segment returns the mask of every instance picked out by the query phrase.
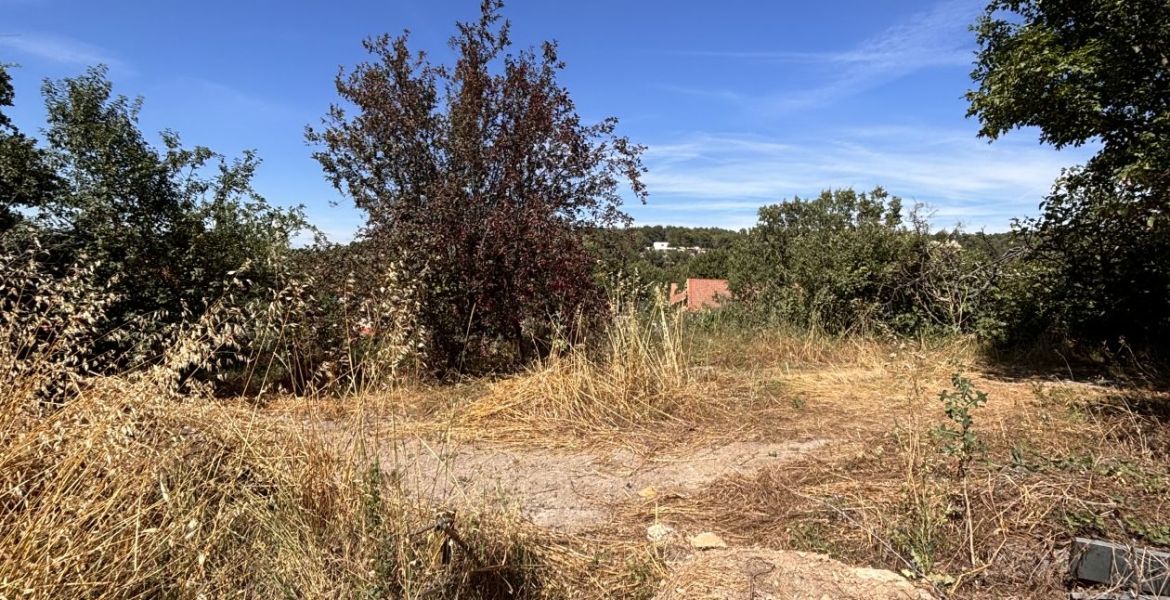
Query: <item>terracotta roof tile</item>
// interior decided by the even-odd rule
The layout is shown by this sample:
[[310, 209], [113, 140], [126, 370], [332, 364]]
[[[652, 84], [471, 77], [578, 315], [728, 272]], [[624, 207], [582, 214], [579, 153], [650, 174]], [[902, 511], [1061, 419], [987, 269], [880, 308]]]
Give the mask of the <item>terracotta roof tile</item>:
[[686, 294], [687, 310], [694, 311], [721, 306], [724, 301], [731, 298], [731, 294], [727, 280], [717, 279], [697, 279], [691, 278], [686, 281]]

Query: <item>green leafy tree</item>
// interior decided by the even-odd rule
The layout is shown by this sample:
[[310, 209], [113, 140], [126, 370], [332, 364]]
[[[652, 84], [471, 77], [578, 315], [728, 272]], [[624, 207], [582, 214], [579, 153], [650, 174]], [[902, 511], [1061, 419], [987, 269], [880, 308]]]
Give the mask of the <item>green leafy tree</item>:
[[25, 219], [24, 211], [35, 210], [57, 191], [60, 183], [55, 173], [49, 165], [45, 154], [37, 145], [35, 140], [20, 133], [2, 109], [13, 105], [15, 93], [7, 65], [0, 63], [0, 235]]
[[616, 119], [586, 125], [577, 114], [569, 93], [556, 79], [563, 66], [554, 43], [510, 54], [509, 24], [500, 17], [501, 2], [484, 0], [478, 21], [461, 23], [450, 44], [456, 56], [453, 65], [436, 65], [408, 48], [408, 37], [379, 36], [363, 43], [373, 59], [337, 76], [336, 87], [345, 104], [333, 106], [320, 129], [308, 129], [307, 140], [322, 147], [315, 155], [327, 177], [367, 215], [366, 237], [386, 261], [398, 261], [423, 282], [424, 306], [422, 320], [430, 335], [432, 361], [441, 369], [457, 370], [499, 357], [523, 357], [541, 348], [556, 324], [572, 322], [576, 313], [594, 314], [602, 308], [601, 295], [591, 275], [593, 262], [584, 249], [583, 231], [624, 221], [618, 183], [628, 180], [636, 198], [643, 199], [641, 148], [615, 134]]
[[1170, 262], [1164, 260], [1170, 250], [1170, 3], [1165, 0], [1046, 0], [992, 1], [975, 28], [980, 49], [972, 77], [979, 86], [968, 93], [969, 115], [979, 118], [982, 136], [992, 140], [1018, 127], [1038, 127], [1041, 140], [1058, 148], [1096, 142], [1101, 148], [1085, 165], [1065, 172], [1041, 207], [1041, 217], [1021, 222], [1018, 229], [1032, 251], [1014, 276], [1022, 282], [1014, 287], [1023, 295], [1007, 295], [1005, 313], [1020, 338], [1043, 330], [1095, 342], [1125, 336], [1154, 344], [1170, 335]]
[[758, 225], [751, 229], [733, 257], [731, 285], [735, 296], [783, 322], [804, 327], [814, 327], [836, 332], [882, 324], [902, 331], [920, 327], [922, 316], [914, 310], [914, 298], [908, 283], [916, 279], [927, 242], [924, 223], [914, 217], [909, 228], [904, 225], [901, 200], [878, 188], [867, 194], [847, 189], [826, 191], [811, 201], [798, 198], [760, 208]]
[[[11, 165], [18, 178], [5, 177], [3, 185], [17, 189], [16, 202], [31, 227], [5, 234], [7, 244], [27, 244], [34, 236], [50, 253], [49, 263], [64, 271], [83, 262], [117, 299], [107, 310], [106, 318], [115, 325], [134, 320], [152, 323], [155, 327], [129, 345], [145, 350], [152, 335], [164, 336], [165, 327], [198, 316], [220, 290], [230, 273], [245, 267], [258, 290], [289, 247], [291, 236], [305, 225], [299, 209], [285, 210], [269, 205], [250, 186], [259, 161], [251, 152], [231, 162], [204, 147], [184, 148], [175, 132], [162, 132], [162, 150], [149, 143], [137, 125], [142, 101], [114, 95], [104, 67], [96, 67], [77, 77], [45, 82], [43, 89], [48, 117], [44, 147], [11, 133], [0, 164]], [[143, 357], [125, 355], [125, 361]], [[25, 165], [18, 161], [33, 156]]]
[[968, 93], [969, 115], [979, 117], [982, 136], [992, 139], [1020, 126], [1039, 127], [1042, 141], [1060, 148], [1098, 140], [1102, 147], [1085, 168], [1091, 175], [1164, 194], [1170, 183], [1170, 4], [1165, 0], [997, 0], [989, 4], [985, 15], [975, 26], [980, 48], [973, 77], [979, 88]]

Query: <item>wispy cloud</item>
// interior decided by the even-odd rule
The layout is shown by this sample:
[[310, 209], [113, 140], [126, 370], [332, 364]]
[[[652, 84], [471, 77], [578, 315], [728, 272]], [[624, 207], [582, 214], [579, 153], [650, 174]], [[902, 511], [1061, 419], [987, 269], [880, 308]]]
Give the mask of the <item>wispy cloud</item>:
[[206, 103], [223, 111], [230, 109], [236, 113], [254, 116], [264, 116], [282, 119], [308, 119], [308, 114], [251, 92], [218, 82], [199, 77], [179, 76], [168, 81], [164, 86], [169, 91], [190, 99], [197, 99], [201, 103]]
[[971, 63], [974, 43], [967, 29], [981, 11], [981, 0], [946, 0], [844, 50], [819, 52], [781, 50], [773, 51], [703, 51], [685, 53], [692, 56], [806, 65], [814, 69], [817, 82], [809, 87], [780, 91], [760, 96], [748, 96], [731, 91], [706, 92], [677, 86], [674, 91], [696, 95], [708, 95], [742, 104], [755, 111], [783, 112], [813, 107], [854, 95], [879, 85], [927, 68], [963, 66]]
[[1059, 153], [1025, 140], [1001, 140], [992, 146], [976, 139], [972, 132], [960, 130], [942, 131], [903, 127], [882, 127], [834, 132], [817, 139], [777, 141], [753, 136], [696, 135], [682, 141], [650, 146], [646, 157], [649, 170], [646, 181], [651, 193], [651, 206], [633, 211], [640, 221], [705, 220], [710, 224], [739, 227], [753, 222], [757, 207], [795, 196], [809, 197], [829, 188], [852, 187], [865, 190], [880, 185], [910, 201], [925, 202], [933, 208], [935, 225], [949, 226], [960, 220], [969, 227], [1005, 230], [1012, 217], [1032, 215], [1062, 168], [1084, 161], [1091, 148]]
[[78, 40], [56, 35], [33, 33], [6, 33], [0, 34], [0, 47], [5, 47], [27, 56], [58, 63], [81, 66], [104, 64], [123, 71], [130, 71], [129, 65], [106, 50]]
[[669, 92], [729, 102], [735, 104], [742, 104], [748, 101], [750, 96], [729, 90], [711, 89], [707, 89], [669, 84], [655, 86], [659, 89]]
[[916, 15], [907, 21], [889, 28], [848, 51], [823, 54], [820, 58], [831, 67], [825, 71], [832, 75], [823, 85], [776, 97], [773, 102], [777, 108], [801, 108], [843, 98], [927, 68], [967, 65], [971, 63], [973, 44], [967, 28], [981, 10], [978, 0], [950, 0], [936, 5], [930, 10]]

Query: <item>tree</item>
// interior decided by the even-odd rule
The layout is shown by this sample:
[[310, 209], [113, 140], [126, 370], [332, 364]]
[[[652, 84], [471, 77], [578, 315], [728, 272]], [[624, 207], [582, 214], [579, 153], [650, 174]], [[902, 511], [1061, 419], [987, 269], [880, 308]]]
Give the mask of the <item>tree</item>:
[[[38, 207], [59, 188], [60, 181], [48, 164], [46, 154], [36, 145], [36, 141], [21, 134], [6, 115], [0, 110], [0, 233], [7, 231], [25, 218], [21, 210], [32, 210]], [[0, 108], [12, 106], [15, 95], [7, 65], [0, 63]]]
[[851, 189], [827, 190], [811, 201], [798, 198], [760, 208], [759, 221], [736, 250], [731, 261], [731, 286], [735, 297], [788, 324], [840, 332], [879, 324], [906, 332], [922, 326], [925, 316], [916, 303], [914, 283], [918, 280], [928, 253], [925, 224], [912, 213], [911, 227], [904, 226], [901, 200], [878, 188], [869, 193], [858, 193]]
[[980, 135], [993, 140], [1013, 129], [1026, 126], [1039, 127], [1042, 141], [1061, 148], [1099, 140], [1101, 149], [1085, 169], [1095, 177], [1125, 182], [1127, 186], [1148, 190], [1163, 198], [1170, 183], [1170, 3], [1166, 0], [994, 0], [975, 27], [980, 48], [972, 78], [980, 86], [966, 95], [971, 104], [967, 115], [980, 118]]
[[1030, 243], [1029, 265], [1023, 265], [1033, 301], [1014, 304], [1012, 312], [1025, 337], [1042, 328], [1076, 338], [1098, 341], [1125, 336], [1151, 343], [1170, 334], [1170, 265], [1164, 258], [1170, 250], [1170, 3], [1166, 0], [1016, 0], [991, 2], [975, 28], [980, 48], [973, 79], [979, 86], [967, 94], [970, 115], [981, 120], [981, 136], [993, 140], [1013, 129], [1026, 126], [1039, 127], [1042, 141], [1060, 148], [1098, 142], [1101, 148], [1086, 165], [1066, 171], [1042, 205], [1040, 218], [1020, 222], [1020, 231]]
[[109, 278], [133, 273], [120, 290], [125, 297], [124, 308], [129, 314], [160, 313], [166, 321], [176, 319], [184, 304], [199, 304], [229, 272], [249, 262], [259, 263], [288, 247], [291, 236], [304, 225], [298, 209], [287, 211], [270, 206], [250, 186], [259, 161], [251, 151], [231, 162], [206, 147], [183, 148], [177, 132], [162, 131], [163, 149], [156, 148], [145, 139], [137, 124], [142, 101], [114, 95], [104, 67], [89, 69], [84, 75], [43, 85], [49, 124], [46, 134], [50, 158], [66, 185], [46, 203], [42, 217], [49, 227], [56, 228], [76, 251], [100, 262], [102, 273]]
[[401, 261], [422, 280], [425, 297], [423, 321], [430, 333], [431, 354], [443, 369], [458, 369], [500, 343], [518, 349], [521, 358], [532, 350], [523, 340], [542, 340], [557, 323], [569, 323], [577, 313], [595, 312], [602, 306], [581, 235], [586, 228], [623, 222], [619, 182], [627, 180], [636, 198], [645, 199], [639, 147], [615, 134], [616, 118], [589, 125], [582, 123], [568, 92], [556, 80], [563, 66], [554, 43], [510, 54], [509, 23], [501, 19], [502, 2], [484, 0], [479, 21], [460, 23], [450, 45], [457, 55], [453, 65], [437, 65], [408, 49], [408, 35], [375, 37], [363, 43], [373, 59], [337, 76], [338, 95], [357, 110], [352, 117], [342, 105], [332, 106], [320, 129], [307, 129], [307, 140], [322, 147], [314, 155], [333, 184], [367, 214], [365, 235], [387, 260]]
[[[276, 258], [288, 250], [291, 237], [305, 225], [299, 209], [285, 210], [268, 205], [250, 186], [259, 161], [251, 152], [232, 162], [204, 147], [184, 148], [175, 132], [162, 132], [163, 150], [151, 145], [137, 126], [141, 101], [114, 95], [104, 67], [96, 67], [77, 77], [45, 82], [43, 88], [48, 120], [44, 148], [14, 132], [1, 137], [0, 172], [5, 201], [22, 210], [3, 209], [27, 222], [25, 228], [3, 232], [3, 245], [26, 247], [35, 239], [50, 254], [45, 262], [63, 273], [80, 265], [117, 298], [104, 317], [118, 328], [131, 321], [150, 324], [142, 337], [104, 349], [126, 361], [144, 357], [127, 355], [129, 345], [150, 352], [143, 340], [163, 341], [167, 327], [199, 315], [215, 297], [230, 272], [252, 264], [249, 274], [258, 290], [275, 269]], [[0, 79], [0, 100], [7, 101], [12, 93], [6, 76]]]

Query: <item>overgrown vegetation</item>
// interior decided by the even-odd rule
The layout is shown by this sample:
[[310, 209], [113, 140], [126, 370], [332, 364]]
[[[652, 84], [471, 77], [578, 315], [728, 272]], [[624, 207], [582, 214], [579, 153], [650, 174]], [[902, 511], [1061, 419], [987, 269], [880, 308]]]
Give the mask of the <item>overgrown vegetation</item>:
[[562, 346], [562, 350], [533, 365], [523, 376], [501, 382], [461, 413], [467, 425], [487, 436], [536, 437], [536, 431], [555, 437], [589, 436], [592, 440], [616, 433], [623, 435], [639, 430], [647, 431], [673, 421], [698, 418], [719, 411], [720, 407], [703, 393], [703, 387], [691, 372], [690, 346], [681, 313], [670, 308], [660, 293], [647, 304], [639, 302], [637, 290], [627, 290], [624, 295], [611, 298], [612, 314], [608, 317], [609, 326], [599, 333], [600, 339], [594, 346]]
[[[112, 335], [141, 336], [157, 327], [149, 321], [110, 332], [115, 286], [96, 280], [92, 269], [77, 265], [60, 274], [40, 268], [44, 250], [33, 247], [22, 253], [0, 254], [0, 540], [0, 597], [200, 598], [244, 594], [259, 596], [407, 598], [564, 598], [583, 592], [593, 597], [622, 597], [651, 583], [648, 578], [630, 579], [630, 565], [653, 574], [654, 560], [620, 548], [596, 558], [574, 540], [539, 532], [516, 512], [498, 509], [462, 511], [456, 519], [410, 492], [394, 474], [399, 467], [376, 446], [354, 445], [345, 451], [317, 431], [260, 414], [253, 404], [214, 399], [213, 386], [189, 379], [191, 370], [220, 371], [220, 354], [263, 341], [246, 341], [258, 332], [279, 335], [281, 314], [306, 297], [285, 289], [263, 310], [226, 296], [186, 322], [148, 358], [115, 376], [105, 376], [89, 366], [95, 347]], [[357, 410], [379, 386], [370, 384], [377, 372], [393, 368], [401, 356], [382, 352], [404, 345], [367, 342], [361, 336], [337, 350], [348, 371], [337, 373]], [[350, 304], [344, 295], [337, 299], [344, 314], [359, 306], [375, 319], [370, 326], [393, 327], [394, 308]], [[243, 362], [246, 371], [266, 367], [266, 360]]]
[[[313, 230], [299, 209], [272, 205], [252, 188], [258, 156], [229, 159], [165, 130], [153, 144], [137, 123], [143, 100], [117, 95], [102, 66], [43, 86], [47, 120], [42, 142], [21, 133], [4, 113], [16, 94], [5, 65], [0, 70], [0, 597], [287, 597], [456, 598], [649, 597], [671, 554], [645, 542], [646, 522], [689, 524], [725, 534], [732, 542], [812, 550], [900, 571], [929, 588], [959, 596], [1042, 594], [1063, 585], [1061, 541], [1074, 534], [1167, 546], [1167, 398], [1158, 387], [1169, 329], [1170, 13], [1162, 0], [1121, 3], [1091, 0], [993, 1], [975, 29], [980, 47], [970, 108], [990, 140], [1022, 125], [1039, 127], [1042, 141], [1060, 147], [1100, 141], [1099, 154], [1060, 177], [1036, 218], [1019, 221], [1009, 235], [931, 230], [923, 211], [882, 190], [834, 189], [765, 206], [750, 230], [623, 225], [622, 186], [643, 201], [641, 147], [618, 135], [614, 118], [585, 124], [558, 77], [564, 67], [553, 43], [514, 52], [500, 1], [484, 0], [478, 20], [459, 24], [450, 66], [410, 49], [406, 35], [367, 39], [369, 61], [337, 76], [338, 105], [307, 136], [324, 173], [368, 218], [352, 244], [293, 244]], [[491, 504], [452, 513], [410, 487], [378, 441], [385, 433], [580, 449], [604, 443], [652, 457], [655, 449], [720, 438], [747, 445], [764, 435], [824, 442], [833, 449], [815, 461], [725, 476], [709, 489], [662, 497], [654, 490], [620, 490], [613, 521], [579, 536], [538, 530], [519, 513]], [[669, 305], [664, 286], [690, 277], [730, 279], [735, 301], [717, 311], [691, 316]], [[1099, 385], [1048, 381], [1043, 359], [1059, 358], [1059, 378], [1075, 378], [1078, 352], [1129, 371]], [[271, 409], [281, 403], [333, 407], [329, 417]], [[416, 406], [400, 399], [412, 385], [423, 391]], [[653, 500], [652, 513], [624, 496]], [[649, 250], [661, 240], [680, 250]]]
[[586, 228], [624, 222], [618, 184], [626, 179], [635, 198], [645, 199], [640, 147], [615, 134], [617, 120], [611, 117], [595, 124], [584, 124], [557, 76], [563, 65], [552, 42], [510, 55], [509, 24], [500, 17], [501, 2], [484, 0], [480, 20], [461, 24], [450, 44], [458, 55], [452, 66], [438, 66], [409, 50], [407, 37], [380, 36], [364, 42], [373, 59], [336, 79], [340, 97], [358, 110], [351, 117], [342, 105], [334, 105], [320, 130], [308, 129], [308, 140], [323, 147], [315, 155], [333, 184], [369, 216], [365, 233], [376, 256], [400, 261], [421, 283], [423, 321], [433, 365], [449, 371], [478, 370], [502, 359], [507, 364], [546, 354], [555, 330], [593, 319], [604, 310], [599, 288], [594, 284], [581, 233]]
[[[760, 219], [738, 251], [732, 278], [734, 293], [771, 321], [835, 333], [850, 331], [869, 331], [885, 326], [901, 332], [915, 332], [928, 325], [936, 298], [929, 289], [933, 256], [959, 251], [929, 238], [924, 220], [911, 213], [909, 226], [903, 226], [902, 201], [880, 189], [865, 194], [847, 190], [827, 191], [814, 200], [795, 199], [760, 209]], [[954, 321], [937, 324], [957, 328], [964, 325], [958, 312]]]
[[1162, 258], [1170, 247], [1170, 104], [1166, 100], [1170, 93], [1170, 12], [1163, 0], [1147, 0], [1122, 4], [1101, 0], [1065, 0], [1056, 2], [992, 1], [976, 27], [980, 49], [972, 77], [979, 86], [968, 93], [971, 115], [979, 118], [982, 136], [993, 140], [1018, 127], [1039, 127], [1042, 141], [1058, 148], [1099, 141], [1101, 150], [1085, 165], [1068, 169], [1042, 204], [1040, 218], [1021, 220], [1016, 234], [1025, 241], [1028, 253], [1012, 274], [1018, 280], [1007, 287], [1005, 320], [1009, 323], [1009, 339], [1018, 342], [1043, 333], [1094, 344], [1105, 342], [1116, 348], [1126, 342], [1154, 350], [1164, 346], [1170, 332], [1170, 271]]

